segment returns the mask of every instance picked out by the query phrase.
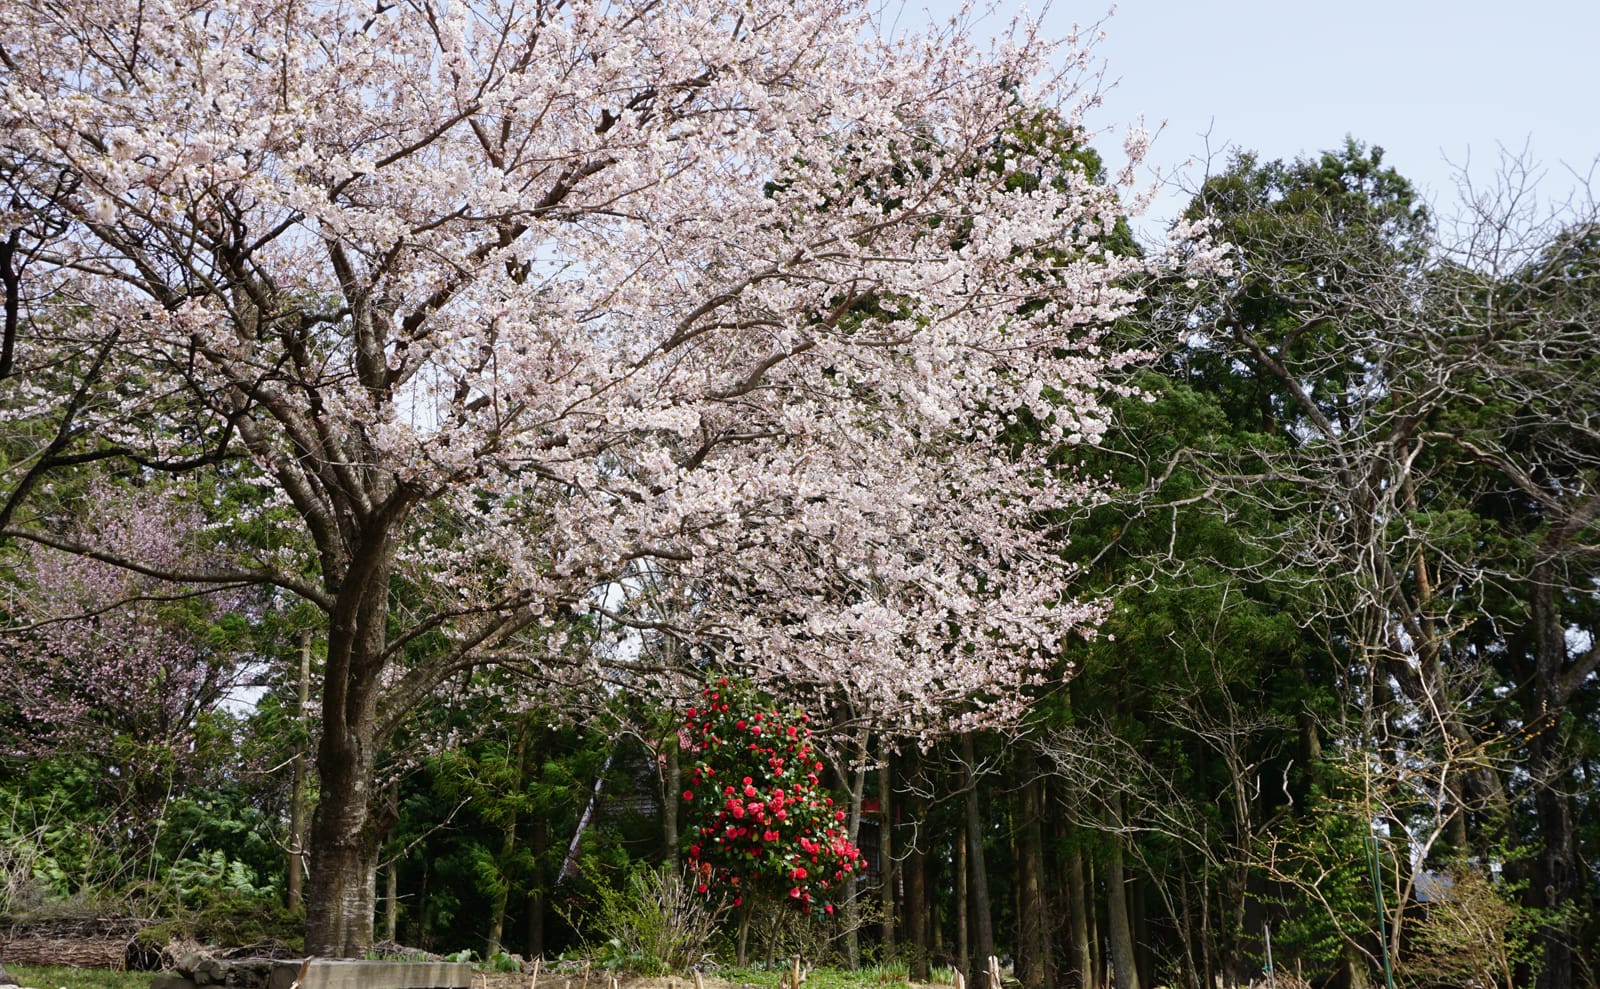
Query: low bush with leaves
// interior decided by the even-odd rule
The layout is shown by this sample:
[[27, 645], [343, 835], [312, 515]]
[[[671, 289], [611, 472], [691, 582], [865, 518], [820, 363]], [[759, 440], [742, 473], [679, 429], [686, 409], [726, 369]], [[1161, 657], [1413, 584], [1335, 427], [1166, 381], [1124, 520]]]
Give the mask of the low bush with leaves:
[[685, 970], [701, 963], [707, 956], [729, 905], [721, 898], [710, 899], [694, 890], [691, 879], [642, 867], [628, 874], [619, 885], [609, 885], [601, 876], [585, 875], [595, 888], [595, 897], [585, 917], [587, 929], [595, 931], [605, 940], [595, 949], [596, 960], [608, 967], [622, 968], [649, 977]]
[[1443, 871], [1449, 882], [1440, 882], [1411, 929], [1413, 948], [1404, 966], [1404, 974], [1422, 984], [1474, 985], [1487, 989], [1514, 987], [1517, 969], [1536, 973], [1541, 954], [1535, 939], [1542, 914], [1519, 903], [1523, 884], [1500, 880], [1474, 862], [1456, 862]]

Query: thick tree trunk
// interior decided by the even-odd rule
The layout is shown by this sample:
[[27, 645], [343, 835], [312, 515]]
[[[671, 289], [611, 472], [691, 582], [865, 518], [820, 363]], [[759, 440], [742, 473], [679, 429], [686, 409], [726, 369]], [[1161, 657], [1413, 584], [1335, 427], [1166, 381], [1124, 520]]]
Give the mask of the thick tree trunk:
[[984, 850], [984, 830], [977, 789], [976, 758], [971, 734], [961, 736], [961, 751], [964, 768], [966, 823], [972, 918], [972, 945], [975, 955], [974, 966], [978, 973], [973, 982], [974, 989], [989, 989], [987, 971], [988, 960], [995, 952], [992, 915]]
[[375, 914], [377, 861], [383, 835], [393, 824], [392, 817], [379, 811], [372, 788], [380, 740], [377, 736], [379, 684], [383, 669], [392, 547], [386, 537], [373, 540], [345, 580], [330, 617], [318, 758], [319, 798], [312, 824], [311, 873], [307, 887], [305, 952], [314, 956], [360, 958], [372, 947]]
[[[378, 842], [363, 791], [371, 768], [353, 757], [342, 767], [320, 768], [323, 795], [313, 821], [311, 853], [312, 865], [307, 891], [306, 952], [310, 956], [359, 958], [372, 946]], [[319, 763], [332, 763], [325, 750]], [[360, 776], [360, 785], [351, 781]]]
[[1017, 875], [1018, 905], [1018, 924], [1017, 975], [1024, 989], [1048, 989], [1051, 964], [1047, 921], [1049, 912], [1044, 889], [1045, 861], [1042, 819], [1042, 787], [1035, 754], [1026, 744], [1018, 747], [1016, 761], [1018, 808], [1016, 827], [1018, 838]]

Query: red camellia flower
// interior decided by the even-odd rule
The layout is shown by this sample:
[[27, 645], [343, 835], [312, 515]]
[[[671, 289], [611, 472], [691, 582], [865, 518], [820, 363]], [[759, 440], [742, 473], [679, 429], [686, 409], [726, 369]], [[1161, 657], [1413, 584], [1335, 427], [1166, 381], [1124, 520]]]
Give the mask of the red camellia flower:
[[[689, 771], [684, 800], [702, 809], [699, 833], [713, 839], [689, 846], [689, 862], [704, 879], [702, 892], [715, 892], [719, 886], [738, 891], [737, 905], [750, 895], [780, 898], [809, 913], [813, 901], [827, 901], [831, 883], [849, 871], [852, 855], [859, 855], [839, 826], [845, 815], [834, 809], [834, 800], [818, 788], [823, 764], [817, 761], [804, 715], [751, 710], [753, 696], [741, 688], [719, 684], [720, 690], [707, 687], [708, 706], [697, 713], [702, 740]], [[742, 781], [710, 791], [722, 795], [722, 801], [694, 801], [694, 793], [720, 772], [724, 778]]]

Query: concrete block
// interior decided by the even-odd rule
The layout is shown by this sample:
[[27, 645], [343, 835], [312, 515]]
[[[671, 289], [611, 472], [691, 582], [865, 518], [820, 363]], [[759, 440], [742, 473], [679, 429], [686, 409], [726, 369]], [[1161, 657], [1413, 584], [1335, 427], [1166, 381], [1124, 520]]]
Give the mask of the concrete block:
[[298, 978], [301, 989], [470, 989], [473, 978], [473, 966], [460, 963], [375, 961], [331, 959], [312, 959], [308, 961], [281, 961], [274, 963], [268, 982], [268, 989], [288, 989]]

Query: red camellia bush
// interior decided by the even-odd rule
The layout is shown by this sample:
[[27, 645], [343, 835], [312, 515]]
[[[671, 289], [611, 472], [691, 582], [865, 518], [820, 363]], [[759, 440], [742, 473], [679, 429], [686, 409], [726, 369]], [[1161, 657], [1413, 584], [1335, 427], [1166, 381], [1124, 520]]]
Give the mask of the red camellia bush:
[[819, 904], [832, 913], [831, 895], [849, 875], [862, 869], [859, 850], [848, 840], [844, 814], [819, 784], [823, 765], [817, 756], [805, 714], [781, 709], [723, 678], [704, 689], [701, 704], [688, 710], [686, 720], [687, 752], [695, 756], [682, 796], [695, 826], [687, 857], [698, 875], [700, 892], [731, 892], [736, 906], [753, 897], [781, 899], [808, 913]]

